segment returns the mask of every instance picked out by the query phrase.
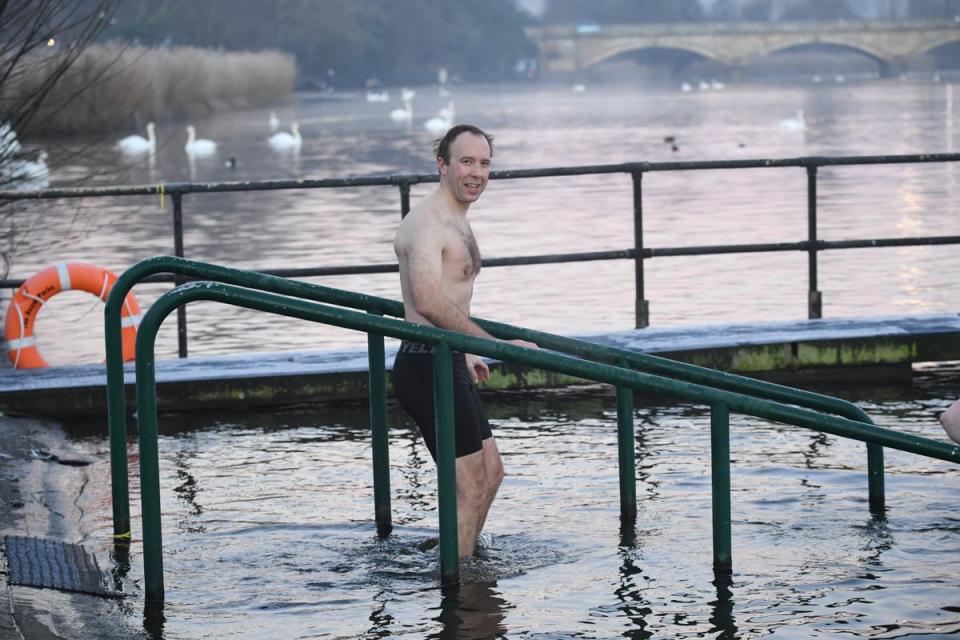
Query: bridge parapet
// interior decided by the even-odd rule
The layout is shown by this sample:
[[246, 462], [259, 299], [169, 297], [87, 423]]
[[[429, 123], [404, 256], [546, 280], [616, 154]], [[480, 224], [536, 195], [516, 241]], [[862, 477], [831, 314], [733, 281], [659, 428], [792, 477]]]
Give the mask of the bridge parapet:
[[540, 52], [540, 68], [548, 75], [574, 75], [602, 61], [627, 51], [654, 48], [664, 48], [690, 51], [731, 66], [747, 65], [774, 52], [796, 46], [821, 44], [841, 46], [860, 51], [880, 62], [882, 67], [893, 65], [901, 66], [909, 59], [951, 42], [960, 42], [960, 20], [911, 20], [907, 21], [845, 21], [823, 22], [733, 23], [624, 24], [612, 25], [550, 25], [526, 29], [527, 33], [538, 45]]

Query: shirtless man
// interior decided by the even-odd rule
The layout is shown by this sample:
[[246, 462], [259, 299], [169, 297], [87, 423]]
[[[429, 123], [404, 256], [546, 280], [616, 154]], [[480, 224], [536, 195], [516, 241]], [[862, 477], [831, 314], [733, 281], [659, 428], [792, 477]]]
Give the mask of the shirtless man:
[[[394, 244], [398, 260], [406, 320], [485, 338], [494, 338], [469, 318], [474, 281], [481, 267], [480, 252], [466, 216], [469, 206], [478, 199], [488, 182], [492, 152], [492, 137], [473, 125], [456, 125], [436, 145], [435, 152], [440, 179], [438, 188], [414, 207], [399, 225]], [[454, 358], [454, 393], [459, 555], [465, 558], [473, 553], [477, 539], [504, 475], [501, 459], [474, 384], [489, 379], [489, 368], [483, 360], [471, 354], [455, 353]], [[415, 420], [433, 458], [437, 458], [433, 398], [433, 357], [430, 345], [402, 342], [391, 375], [399, 403]], [[537, 349], [534, 343], [513, 339], [514, 344]]]

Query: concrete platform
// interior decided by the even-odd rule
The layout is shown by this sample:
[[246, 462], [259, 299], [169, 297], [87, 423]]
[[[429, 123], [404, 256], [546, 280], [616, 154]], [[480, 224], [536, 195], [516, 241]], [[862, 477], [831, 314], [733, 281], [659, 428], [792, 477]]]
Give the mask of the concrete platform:
[[[791, 383], [910, 375], [910, 364], [917, 362], [960, 360], [960, 314], [929, 314], [925, 315], [848, 318], [654, 328], [577, 337], [604, 345], [650, 353], [707, 367]], [[162, 411], [333, 401], [356, 400], [366, 398], [367, 361], [365, 350], [240, 354], [157, 361], [158, 402]], [[37, 416], [105, 415], [105, 374], [103, 364], [28, 370], [0, 370], [0, 411]], [[517, 390], [562, 386], [581, 381], [566, 376], [495, 362], [484, 391]], [[133, 365], [128, 363], [126, 375], [128, 406], [133, 407]], [[387, 341], [388, 368], [396, 349], [396, 341]]]

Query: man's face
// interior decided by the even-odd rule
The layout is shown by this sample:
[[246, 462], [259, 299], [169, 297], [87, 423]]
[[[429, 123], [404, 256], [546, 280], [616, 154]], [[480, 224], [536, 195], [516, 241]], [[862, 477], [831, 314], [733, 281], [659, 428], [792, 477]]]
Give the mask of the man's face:
[[469, 204], [477, 200], [487, 185], [489, 176], [491, 157], [489, 144], [483, 136], [464, 131], [456, 137], [449, 147], [450, 164], [446, 163], [442, 158], [438, 158], [438, 165], [442, 181], [457, 201], [464, 204]]

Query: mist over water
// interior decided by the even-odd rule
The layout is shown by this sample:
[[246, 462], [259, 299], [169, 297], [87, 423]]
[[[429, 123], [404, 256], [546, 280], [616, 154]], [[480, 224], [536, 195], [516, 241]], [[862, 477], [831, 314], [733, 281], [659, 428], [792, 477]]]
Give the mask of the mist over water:
[[[496, 134], [495, 170], [652, 161], [953, 152], [960, 146], [958, 85], [918, 78], [902, 80], [865, 80], [775, 87], [728, 84], [726, 89], [684, 92], [678, 86], [598, 85], [576, 94], [567, 85], [453, 87], [456, 120], [478, 124]], [[218, 155], [190, 163], [182, 149], [187, 137], [181, 125], [158, 127], [159, 149], [153, 161], [123, 159], [109, 140], [73, 140], [51, 159], [53, 184], [117, 185], [168, 182], [340, 177], [434, 172], [430, 151], [433, 136], [421, 125], [448, 101], [432, 87], [419, 87], [410, 124], [393, 122], [387, 114], [400, 104], [396, 88], [389, 103], [369, 103], [359, 94], [340, 101], [304, 93], [278, 112], [284, 129], [297, 120], [305, 139], [300, 153], [274, 153], [268, 145], [268, 111], [239, 111], [194, 123], [199, 135], [219, 142]], [[400, 208], [398, 189], [382, 187], [185, 196], [185, 250], [187, 257], [248, 269], [393, 263], [392, 239]], [[643, 179], [646, 247], [797, 241], [806, 238], [806, 174], [802, 168], [648, 173]], [[484, 256], [492, 257], [632, 248], [633, 241], [632, 183], [628, 175], [610, 175], [494, 181], [469, 213]], [[646, 262], [646, 293], [654, 326], [805, 318], [807, 255], [793, 252], [653, 259]], [[960, 234], [958, 169], [954, 163], [824, 168], [818, 172], [819, 237], [826, 240]], [[88, 261], [119, 272], [143, 257], [174, 252], [169, 198], [139, 197], [17, 204], [13, 218], [19, 241], [11, 277], [26, 277], [57, 260]], [[633, 266], [630, 260], [485, 269], [477, 281], [473, 314], [563, 334], [622, 329], [633, 327]], [[960, 251], [942, 246], [821, 252], [819, 262], [825, 317], [955, 311], [960, 305]], [[205, 303], [189, 308], [191, 354], [364, 346], [364, 335]], [[75, 303], [60, 295], [41, 314], [37, 327], [41, 349], [52, 364], [102, 360], [101, 313], [86, 313], [93, 299], [76, 293]], [[317, 278], [329, 286], [399, 298], [396, 274]], [[173, 321], [166, 323], [158, 340], [160, 358], [176, 354]], [[141, 285], [135, 290], [143, 307], [167, 289], [163, 285]], [[806, 129], [792, 131], [780, 125], [803, 109]], [[434, 187], [424, 183], [412, 188], [413, 203]], [[66, 341], [63, 327], [46, 314], [73, 326]]]

